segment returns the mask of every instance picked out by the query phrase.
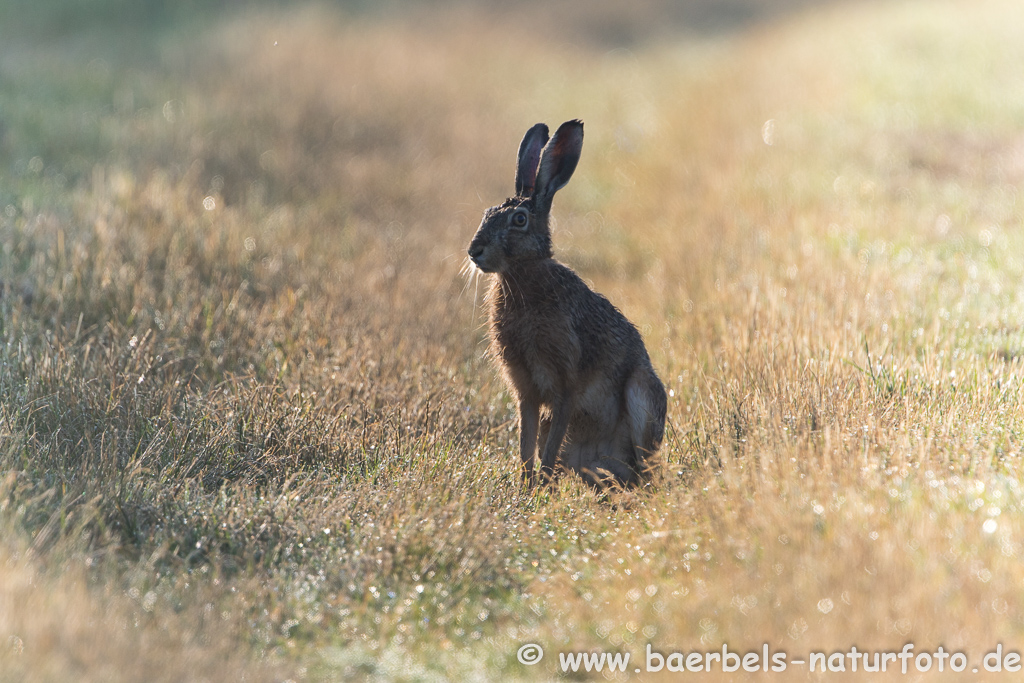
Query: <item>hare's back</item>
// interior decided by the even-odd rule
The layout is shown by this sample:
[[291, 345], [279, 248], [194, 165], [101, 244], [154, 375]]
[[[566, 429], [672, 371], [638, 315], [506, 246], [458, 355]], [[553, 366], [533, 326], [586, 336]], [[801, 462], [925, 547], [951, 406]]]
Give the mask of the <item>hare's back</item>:
[[647, 356], [640, 333], [624, 314], [605, 297], [593, 290], [571, 269], [558, 264], [560, 271], [558, 275], [563, 293], [562, 302], [574, 334], [578, 338], [584, 370], [587, 366], [600, 365], [607, 369], [622, 365], [625, 372]]

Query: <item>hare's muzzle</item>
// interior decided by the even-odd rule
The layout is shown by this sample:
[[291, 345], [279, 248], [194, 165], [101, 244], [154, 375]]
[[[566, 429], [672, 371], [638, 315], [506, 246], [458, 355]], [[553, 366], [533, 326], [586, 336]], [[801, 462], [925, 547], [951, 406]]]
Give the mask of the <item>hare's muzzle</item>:
[[484, 272], [492, 272], [492, 269], [488, 267], [485, 257], [486, 246], [475, 241], [470, 246], [467, 253], [475, 266]]

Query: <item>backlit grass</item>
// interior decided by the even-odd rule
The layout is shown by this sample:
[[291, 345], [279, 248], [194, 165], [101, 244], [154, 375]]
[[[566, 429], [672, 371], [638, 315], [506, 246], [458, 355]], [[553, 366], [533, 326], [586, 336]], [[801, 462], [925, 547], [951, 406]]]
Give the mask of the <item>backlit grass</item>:
[[[627, 49], [512, 31], [491, 11], [457, 7], [359, 16], [329, 9], [246, 11], [109, 48], [99, 32], [58, 47], [11, 35], [0, 50], [0, 668], [13, 680], [390, 680], [555, 678], [558, 651], [629, 651], [639, 667], [647, 644], [660, 651], [784, 649], [793, 658], [838, 650], [964, 650], [976, 665], [997, 643], [1016, 651], [1022, 639], [1021, 355], [1024, 350], [1020, 182], [1024, 181], [1024, 11], [995, 0], [971, 6], [942, 2], [834, 6], [713, 39], [657, 33]], [[511, 193], [516, 144], [530, 124], [583, 118], [587, 137], [577, 174], [555, 201], [554, 251], [638, 324], [670, 395], [662, 474], [643, 490], [600, 496], [568, 476], [551, 489], [525, 490], [519, 482], [515, 408], [485, 355], [483, 281], [463, 275], [465, 249], [483, 210]], [[525, 668], [515, 654], [528, 641], [546, 648], [542, 664]]]

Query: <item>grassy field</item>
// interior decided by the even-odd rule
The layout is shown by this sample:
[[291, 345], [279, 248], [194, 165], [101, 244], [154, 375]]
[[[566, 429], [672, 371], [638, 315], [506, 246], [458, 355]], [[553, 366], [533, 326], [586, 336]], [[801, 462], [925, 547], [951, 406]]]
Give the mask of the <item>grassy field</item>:
[[[1024, 80], [1024, 9], [1010, 0], [942, 1], [833, 5], [713, 35], [632, 30], [659, 21], [657, 6], [637, 13], [627, 43], [555, 4], [532, 35], [500, 6], [417, 5], [371, 14], [336, 9], [251, 10], [77, 31], [30, 16], [0, 41], [0, 676], [2, 681], [531, 680], [560, 678], [557, 652], [629, 652], [630, 668], [611, 678], [732, 680], [736, 674], [642, 672], [647, 644], [657, 651], [785, 651], [792, 662], [813, 652], [962, 650], [971, 660], [965, 672], [915, 676], [960, 681], [997, 645], [1018, 653], [1024, 643], [1024, 377]], [[482, 278], [465, 276], [465, 250], [484, 209], [512, 193], [514, 152], [528, 125], [584, 119], [588, 139], [574, 179], [555, 201], [554, 251], [639, 326], [670, 396], [662, 472], [643, 490], [600, 496], [570, 477], [532, 492], [519, 485], [515, 408], [486, 355]], [[799, 665], [749, 678], [818, 680]], [[533, 667], [516, 660], [523, 644], [541, 644], [547, 656]]]

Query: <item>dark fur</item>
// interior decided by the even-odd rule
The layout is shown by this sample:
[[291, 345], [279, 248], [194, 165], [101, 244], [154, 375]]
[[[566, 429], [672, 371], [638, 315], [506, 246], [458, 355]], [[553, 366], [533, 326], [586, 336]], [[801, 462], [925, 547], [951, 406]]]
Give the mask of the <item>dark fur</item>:
[[[564, 122], [550, 140], [542, 123], [529, 130], [520, 147], [516, 177], [517, 196], [487, 210], [468, 251], [474, 263], [485, 272], [495, 273], [489, 295], [492, 349], [519, 404], [521, 455], [527, 479], [535, 481], [534, 462], [539, 442], [542, 474], [552, 476], [557, 461], [594, 484], [635, 484], [648, 468], [648, 459], [661, 447], [667, 403], [664, 388], [654, 371], [639, 332], [607, 299], [591, 290], [576, 273], [552, 258], [549, 211], [554, 193], [568, 182], [578, 162], [584, 133], [581, 121]], [[539, 140], [547, 142], [537, 162]]]

